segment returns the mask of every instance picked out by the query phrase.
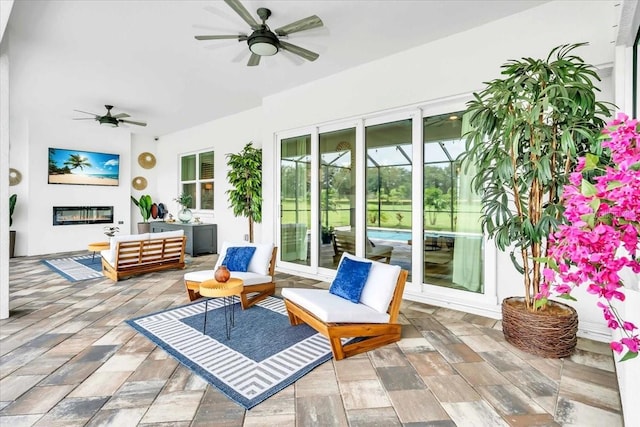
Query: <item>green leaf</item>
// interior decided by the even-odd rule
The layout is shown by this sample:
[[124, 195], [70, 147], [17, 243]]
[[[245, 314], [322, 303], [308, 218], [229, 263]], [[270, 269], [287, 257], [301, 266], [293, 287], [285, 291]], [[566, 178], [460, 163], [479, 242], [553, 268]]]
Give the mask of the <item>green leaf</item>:
[[573, 301], [577, 301], [578, 300], [569, 294], [565, 293], [566, 294], [562, 294], [558, 295], [558, 297], [564, 299]]
[[622, 187], [623, 184], [619, 181], [615, 180], [614, 181], [610, 181], [607, 186], [607, 190], [610, 190]]
[[543, 298], [536, 300], [535, 301], [534, 306], [537, 310], [538, 309], [544, 306], [548, 303], [548, 299], [543, 297]]
[[588, 152], [585, 156], [585, 166], [583, 170], [588, 171], [590, 171], [596, 169], [599, 162], [599, 157], [593, 154], [589, 153]]
[[587, 214], [583, 215], [579, 218], [583, 219], [581, 220], [588, 224], [590, 228], [594, 228], [595, 226], [595, 214], [591, 213], [593, 214]]
[[581, 189], [581, 193], [585, 196], [589, 197], [595, 195], [597, 192], [596, 187], [585, 179], [582, 180]]
[[629, 351], [620, 359], [620, 363], [621, 362], [632, 359], [638, 356], [638, 352], [633, 352]]

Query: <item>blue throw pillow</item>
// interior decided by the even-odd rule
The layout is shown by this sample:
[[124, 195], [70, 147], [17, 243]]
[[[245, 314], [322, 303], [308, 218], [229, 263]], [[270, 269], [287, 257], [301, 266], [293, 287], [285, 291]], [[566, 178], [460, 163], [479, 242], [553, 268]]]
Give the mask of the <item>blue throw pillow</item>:
[[256, 247], [250, 246], [244, 247], [229, 247], [226, 252], [226, 256], [221, 264], [226, 266], [228, 270], [233, 271], [242, 272], [246, 272], [247, 270], [253, 255], [256, 251]]
[[330, 293], [348, 300], [355, 303], [359, 303], [361, 295], [369, 274], [372, 264], [369, 262], [363, 262], [350, 259], [345, 257], [340, 264], [335, 278], [329, 290]]

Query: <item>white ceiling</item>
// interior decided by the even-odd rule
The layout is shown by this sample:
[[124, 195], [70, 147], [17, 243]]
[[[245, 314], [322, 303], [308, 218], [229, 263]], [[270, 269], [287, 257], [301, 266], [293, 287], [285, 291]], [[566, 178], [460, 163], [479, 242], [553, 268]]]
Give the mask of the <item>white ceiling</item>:
[[31, 93], [28, 105], [21, 105], [31, 114], [48, 114], [81, 126], [99, 126], [91, 120], [72, 122], [72, 117], [85, 117], [75, 109], [102, 114], [105, 104], [115, 105], [114, 112], [128, 112], [132, 119], [149, 122], [146, 128], [130, 126], [131, 132], [159, 136], [259, 106], [263, 97], [504, 17], [544, 3], [540, 0], [347, 1], [279, 0], [242, 1], [246, 8], [254, 14], [258, 7], [268, 7], [273, 11], [268, 23], [273, 29], [316, 13], [324, 21], [323, 28], [292, 34], [287, 41], [319, 53], [321, 58], [312, 63], [286, 52], [263, 58], [259, 67], [246, 67], [249, 54], [246, 43], [233, 40], [196, 41], [193, 35], [250, 33], [248, 25], [222, 1], [101, 1], [97, 0], [45, 1], [18, 0], [14, 4], [8, 27], [12, 89]]

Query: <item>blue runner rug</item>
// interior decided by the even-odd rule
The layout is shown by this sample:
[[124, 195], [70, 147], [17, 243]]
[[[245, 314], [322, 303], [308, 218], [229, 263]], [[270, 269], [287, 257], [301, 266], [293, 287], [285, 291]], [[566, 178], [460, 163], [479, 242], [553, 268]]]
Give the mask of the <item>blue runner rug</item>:
[[307, 325], [290, 326], [283, 299], [270, 297], [243, 311], [238, 303], [234, 304], [235, 323], [231, 330], [230, 340], [226, 338], [223, 298], [209, 299], [208, 306], [206, 335], [203, 334], [205, 301], [200, 301], [127, 321], [128, 324], [233, 400], [245, 408], [249, 409], [291, 384], [332, 357], [329, 341]]
[[47, 260], [42, 260], [43, 263], [67, 279], [73, 282], [104, 277], [102, 272], [101, 258], [99, 254], [97, 256], [87, 255]]

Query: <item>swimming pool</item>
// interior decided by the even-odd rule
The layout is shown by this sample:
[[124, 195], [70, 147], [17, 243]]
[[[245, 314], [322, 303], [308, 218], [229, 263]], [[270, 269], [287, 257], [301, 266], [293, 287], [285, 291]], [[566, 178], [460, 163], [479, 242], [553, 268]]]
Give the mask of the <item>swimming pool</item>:
[[367, 234], [369, 238], [385, 240], [394, 241], [399, 241], [406, 242], [411, 239], [411, 231], [387, 230], [368, 230]]

